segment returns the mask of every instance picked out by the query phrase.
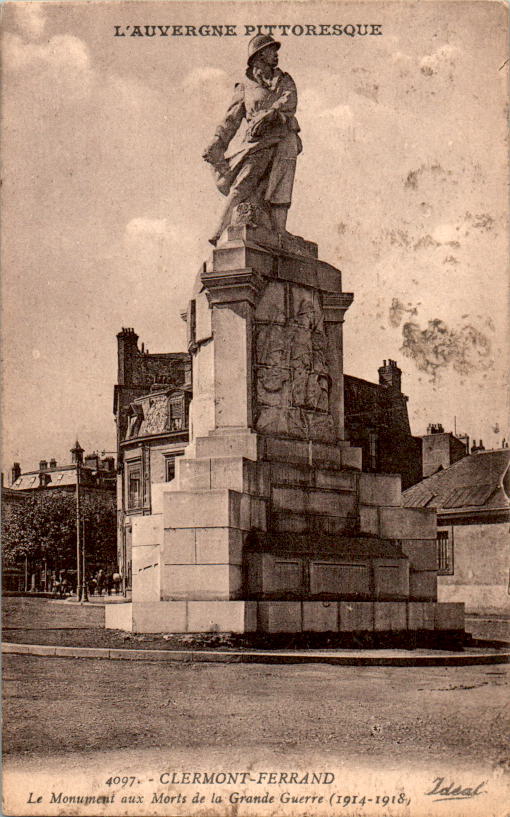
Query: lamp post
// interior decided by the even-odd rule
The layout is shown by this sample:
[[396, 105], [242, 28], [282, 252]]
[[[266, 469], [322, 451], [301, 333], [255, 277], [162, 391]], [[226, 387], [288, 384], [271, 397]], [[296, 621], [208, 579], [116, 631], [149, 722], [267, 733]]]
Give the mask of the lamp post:
[[85, 557], [84, 546], [82, 538], [81, 503], [81, 487], [80, 480], [84, 449], [82, 449], [77, 439], [75, 445], [71, 450], [72, 460], [76, 467], [76, 550], [77, 572], [77, 601], [88, 601], [85, 572]]
[[[126, 546], [124, 524], [124, 512], [121, 510], [117, 512], [117, 531], [121, 531], [121, 551], [120, 555], [117, 547], [117, 569], [121, 571], [122, 583], [122, 594], [125, 598], [127, 595], [127, 587], [126, 566], [127, 562], [126, 555]], [[117, 456], [117, 474], [121, 473], [121, 450], [119, 449], [115, 451], [109, 451], [103, 450], [100, 452], [103, 457], [107, 454], [112, 454]], [[122, 484], [121, 491], [124, 492], [124, 482], [122, 479]], [[121, 506], [123, 509], [124, 503], [122, 500]]]
[[89, 601], [88, 595], [88, 591], [86, 573], [86, 564], [85, 531], [85, 519], [82, 519], [82, 537], [81, 541], [82, 559], [82, 585], [81, 600], [85, 602]]
[[80, 594], [81, 588], [81, 508], [80, 485], [80, 465], [77, 461], [76, 466], [76, 545], [77, 551], [76, 555], [77, 563], [77, 583], [76, 588], [77, 598], [78, 602], [81, 598]]

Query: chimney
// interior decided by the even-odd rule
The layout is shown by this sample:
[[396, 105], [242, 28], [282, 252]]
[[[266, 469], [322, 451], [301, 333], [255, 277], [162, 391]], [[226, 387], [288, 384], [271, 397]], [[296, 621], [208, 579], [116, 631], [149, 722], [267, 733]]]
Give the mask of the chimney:
[[99, 456], [96, 451], [95, 453], [86, 456], [84, 462], [86, 467], [96, 470], [100, 469], [99, 468]]
[[122, 328], [121, 332], [117, 334], [118, 352], [118, 385], [131, 385], [133, 382], [134, 368], [133, 364], [134, 360], [139, 353], [138, 346], [138, 337], [133, 328]]
[[440, 434], [444, 433], [444, 428], [441, 423], [433, 423], [428, 425], [427, 430], [427, 434], [429, 435], [436, 434]]
[[39, 470], [44, 471], [42, 470], [47, 470], [48, 466], [48, 462], [45, 460], [40, 460], [39, 465]]
[[379, 377], [379, 384], [391, 388], [397, 392], [401, 392], [401, 371], [397, 365], [396, 361], [389, 359], [388, 361], [384, 360], [383, 362], [383, 366], [378, 369]]
[[49, 465], [50, 469], [54, 469], [57, 467], [57, 463], [56, 459], [52, 458], [53, 459], [50, 459]]
[[21, 475], [21, 467], [19, 462], [14, 462], [11, 471], [11, 484], [14, 484]]
[[79, 444], [78, 440], [76, 440], [74, 448], [69, 451], [72, 455], [72, 463], [77, 464], [83, 464], [83, 456], [84, 450]]
[[458, 440], [464, 445], [466, 450], [466, 454], [469, 454], [470, 448], [470, 439], [468, 435], [466, 434], [455, 434], [457, 440]]
[[113, 473], [115, 469], [115, 462], [113, 457], [106, 457], [101, 460], [100, 465], [101, 470]]

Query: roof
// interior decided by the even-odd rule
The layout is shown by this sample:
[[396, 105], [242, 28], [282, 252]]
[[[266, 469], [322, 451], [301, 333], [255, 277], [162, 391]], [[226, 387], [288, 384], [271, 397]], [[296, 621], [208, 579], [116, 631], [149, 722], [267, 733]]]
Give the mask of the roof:
[[1, 493], [2, 499], [2, 503], [7, 503], [11, 501], [21, 501], [26, 498], [28, 494], [24, 491], [14, 489], [6, 486], [2, 486]]
[[[48, 478], [48, 484], [44, 487], [59, 487], [67, 485], [76, 485], [76, 466], [59, 469], [30, 472], [20, 475], [16, 480], [11, 487], [14, 491], [29, 490], [39, 488], [40, 484], [39, 474], [42, 473]], [[87, 469], [82, 466], [83, 470]]]
[[496, 510], [508, 510], [510, 506], [510, 449], [483, 451], [466, 456], [446, 469], [439, 471], [403, 492], [403, 504], [407, 507], [423, 507], [434, 508], [447, 514]]
[[[40, 474], [44, 476], [44, 483], [42, 487], [50, 489], [76, 485], [76, 464], [22, 473], [10, 487], [13, 492], [30, 491], [41, 488]], [[80, 468], [80, 472], [84, 486], [88, 488], [92, 487], [107, 488], [109, 484], [116, 485], [116, 475], [115, 471], [92, 468], [82, 464]]]

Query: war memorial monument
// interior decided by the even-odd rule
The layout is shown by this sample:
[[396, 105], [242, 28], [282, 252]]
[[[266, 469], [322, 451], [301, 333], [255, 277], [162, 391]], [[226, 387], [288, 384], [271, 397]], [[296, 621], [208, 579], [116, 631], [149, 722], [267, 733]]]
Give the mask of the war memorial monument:
[[[400, 475], [361, 472], [361, 451], [344, 438], [343, 324], [354, 295], [343, 291], [341, 271], [320, 259], [315, 242], [290, 234], [285, 229], [301, 142], [296, 114], [297, 94], [293, 78], [278, 67], [279, 43], [268, 35], [257, 35], [249, 44], [247, 74], [235, 87], [232, 102], [204, 153], [226, 202], [217, 230], [210, 240], [215, 249], [198, 274], [185, 315], [189, 352], [192, 356], [193, 399], [190, 408], [190, 444], [176, 462], [175, 479], [152, 486], [152, 514], [132, 518], [133, 602], [106, 607], [106, 626], [141, 633], [335, 633], [339, 644], [363, 634], [377, 644], [396, 638], [402, 644], [443, 642], [464, 632], [463, 604], [437, 603], [436, 511], [402, 507]], [[229, 156], [227, 148], [243, 123], [247, 127], [240, 150]]]

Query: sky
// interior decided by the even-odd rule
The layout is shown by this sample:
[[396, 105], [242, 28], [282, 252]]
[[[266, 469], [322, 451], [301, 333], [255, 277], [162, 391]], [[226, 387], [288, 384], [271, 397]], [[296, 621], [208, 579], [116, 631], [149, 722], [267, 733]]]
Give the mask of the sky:
[[[430, 422], [482, 439], [488, 449], [508, 438], [508, 240], [506, 104], [508, 84], [507, 6], [492, 1], [406, 3], [110, 3], [8, 2], [3, 4], [3, 67], [2, 336], [3, 358], [2, 470], [8, 474], [14, 459], [26, 470], [51, 457], [66, 463], [76, 436], [87, 451], [114, 449], [113, 388], [116, 381], [116, 332], [133, 326], [150, 352], [185, 351], [185, 331], [180, 315], [190, 296], [195, 274], [212, 249], [207, 241], [224, 205], [201, 154], [229, 104], [234, 82], [243, 75], [247, 50], [246, 25], [378, 24], [380, 36], [281, 36], [280, 66], [292, 75], [299, 91], [298, 116], [305, 151], [299, 157], [288, 231], [318, 243], [320, 257], [342, 269], [344, 290], [355, 294], [344, 328], [344, 372], [376, 382], [382, 359], [394, 358], [401, 367], [413, 433], [422, 435]], [[114, 25], [126, 34], [134, 25], [236, 25], [236, 36], [114, 37]]]

